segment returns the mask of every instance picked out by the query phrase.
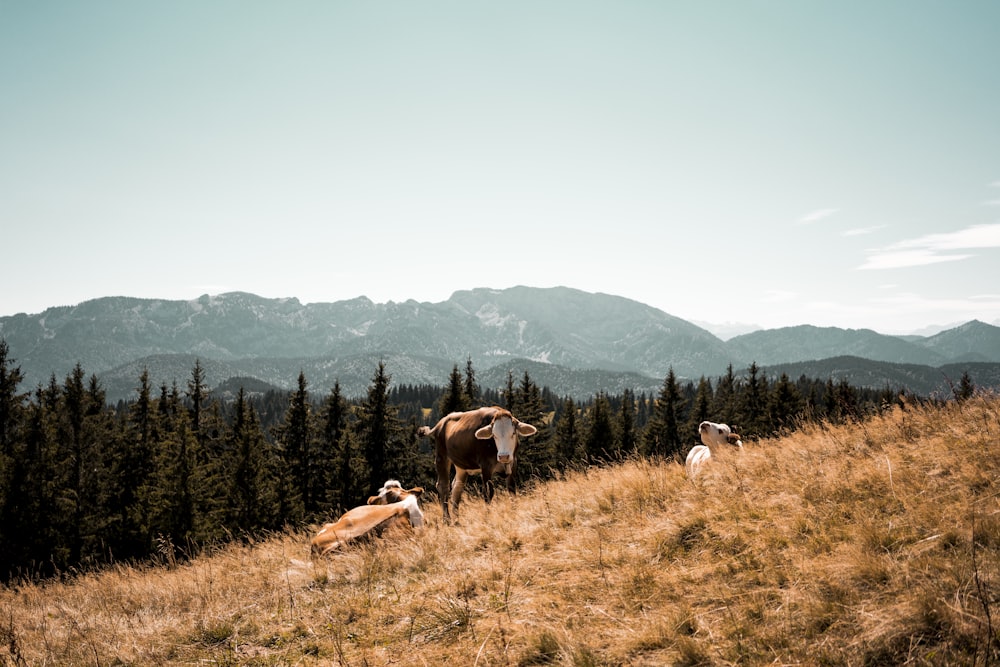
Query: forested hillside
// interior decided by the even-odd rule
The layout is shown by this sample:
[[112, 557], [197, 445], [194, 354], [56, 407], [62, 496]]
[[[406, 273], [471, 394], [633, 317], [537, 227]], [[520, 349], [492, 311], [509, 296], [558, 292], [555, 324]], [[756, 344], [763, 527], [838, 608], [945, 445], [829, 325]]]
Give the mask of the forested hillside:
[[[462, 373], [456, 365], [439, 386], [392, 385], [390, 368], [381, 362], [373, 369], [366, 397], [348, 400], [336, 385], [328, 392], [312, 394], [307, 376], [299, 374], [295, 391], [249, 395], [241, 385], [230, 398], [211, 394], [205, 386], [201, 364], [196, 361], [185, 386], [152, 386], [146, 373], [137, 378], [138, 399], [109, 406], [99, 380], [79, 366], [64, 379], [33, 390], [26, 388], [5, 344], [0, 341], [0, 576], [43, 576], [122, 560], [143, 559], [165, 550], [192, 553], [205, 546], [266, 531], [308, 525], [361, 502], [388, 477], [406, 479], [430, 489], [434, 486], [433, 457], [427, 441], [416, 438], [417, 425], [433, 423], [440, 415], [485, 404], [501, 404], [540, 430], [520, 448], [517, 474], [522, 483], [542, 482], [577, 464], [595, 465], [633, 455], [680, 460], [697, 440], [697, 423], [706, 419], [731, 423], [747, 440], [767, 436], [807, 420], [850, 421], [899, 402], [897, 393], [869, 390], [827, 380], [769, 378], [754, 365], [738, 378], [731, 369], [721, 377], [681, 383], [670, 370], [657, 394], [598, 392], [583, 402], [555, 394], [529, 377], [508, 375], [501, 391], [481, 389], [470, 360]], [[964, 377], [959, 396], [970, 396], [975, 387]]]

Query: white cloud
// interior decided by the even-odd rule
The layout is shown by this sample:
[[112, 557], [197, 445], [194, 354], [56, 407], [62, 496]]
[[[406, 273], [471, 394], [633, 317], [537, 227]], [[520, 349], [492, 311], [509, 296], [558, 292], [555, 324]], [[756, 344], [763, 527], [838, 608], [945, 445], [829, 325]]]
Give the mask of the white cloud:
[[998, 180], [991, 183], [990, 182], [990, 187], [1000, 188], [1000, 180]]
[[974, 254], [947, 252], [961, 250], [989, 248], [1000, 248], [1000, 223], [991, 225], [976, 225], [954, 232], [927, 235], [894, 243], [886, 247], [871, 251], [866, 261], [858, 269], [886, 269], [918, 266], [967, 259]]
[[1000, 206], [1000, 199], [995, 199], [993, 200], [988, 200], [983, 202], [983, 205], [988, 206]]
[[887, 269], [920, 266], [966, 259], [973, 255], [941, 255], [929, 250], [912, 250], [910, 251], [877, 251], [867, 259], [865, 263], [858, 268], [862, 270], [877, 269]]
[[857, 228], [844, 231], [843, 235], [848, 237], [853, 236], [857, 236], [870, 234], [876, 231], [885, 227], [885, 225], [880, 225], [864, 228]]
[[801, 224], [810, 224], [830, 216], [836, 213], [839, 209], [827, 208], [813, 211], [799, 218], [798, 223]]

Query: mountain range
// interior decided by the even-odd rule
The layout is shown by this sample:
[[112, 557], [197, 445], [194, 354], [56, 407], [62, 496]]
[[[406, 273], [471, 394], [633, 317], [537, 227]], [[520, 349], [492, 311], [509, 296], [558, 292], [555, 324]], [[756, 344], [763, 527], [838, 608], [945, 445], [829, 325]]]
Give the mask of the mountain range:
[[704, 328], [641, 303], [621, 297], [566, 288], [516, 287], [502, 290], [482, 288], [456, 292], [444, 302], [375, 303], [365, 297], [330, 303], [301, 304], [296, 298], [271, 299], [237, 291], [188, 301], [108, 297], [43, 311], [0, 318], [0, 337], [9, 345], [9, 356], [25, 375], [24, 391], [48, 382], [53, 374], [60, 382], [78, 362], [86, 373], [97, 375], [112, 401], [131, 398], [143, 369], [148, 369], [153, 386], [176, 383], [183, 389], [197, 360], [210, 387], [253, 386], [292, 389], [301, 370], [314, 390], [324, 394], [337, 381], [346, 396], [363, 396], [381, 359], [394, 384], [445, 384], [453, 367], [471, 361], [482, 386], [503, 387], [509, 372], [519, 379], [526, 370], [535, 382], [558, 394], [585, 398], [599, 391], [616, 393], [627, 387], [639, 392], [657, 392], [670, 368], [680, 378], [719, 377], [731, 363], [737, 376], [753, 361], [768, 374], [843, 379], [860, 386], [905, 388], [922, 395], [945, 391], [967, 370], [979, 387], [1000, 387], [1000, 327], [974, 320], [932, 336], [892, 336], [864, 330], [800, 326], [758, 331], [722, 340]]

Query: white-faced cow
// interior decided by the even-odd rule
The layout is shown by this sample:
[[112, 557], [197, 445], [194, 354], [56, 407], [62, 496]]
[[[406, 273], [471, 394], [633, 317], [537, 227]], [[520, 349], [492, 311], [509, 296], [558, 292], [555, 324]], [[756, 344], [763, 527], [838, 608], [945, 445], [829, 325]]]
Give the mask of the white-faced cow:
[[390, 479], [383, 484], [376, 495], [368, 497], [367, 504], [372, 505], [384, 505], [401, 501], [409, 494], [417, 492], [422, 493], [423, 489], [419, 487], [409, 490], [403, 489], [401, 484], [398, 480]]
[[685, 467], [686, 473], [689, 478], [694, 478], [700, 470], [712, 457], [712, 447], [717, 448], [729, 444], [742, 450], [742, 442], [740, 436], [732, 433], [730, 427], [725, 424], [703, 421], [699, 427], [700, 438], [703, 444], [694, 446], [689, 452], [686, 458]]
[[716, 423], [708, 421], [702, 421], [699, 426], [699, 430], [700, 438], [703, 444], [710, 447], [717, 445], [731, 444], [739, 448], [742, 448], [741, 436], [733, 433], [728, 425], [721, 423]]
[[384, 486], [380, 491], [380, 495], [369, 498], [368, 504], [354, 508], [348, 511], [335, 522], [325, 524], [311, 541], [311, 550], [314, 555], [325, 555], [343, 546], [348, 542], [369, 534], [380, 534], [388, 528], [397, 526], [418, 528], [423, 525], [423, 514], [419, 506], [419, 499], [423, 492], [421, 487], [405, 490], [397, 482], [395, 487], [388, 488]]
[[[519, 437], [533, 435], [538, 431], [534, 426], [521, 422], [508, 410], [498, 407], [486, 407], [466, 412], [455, 412], [441, 418], [433, 428], [421, 427], [418, 434], [434, 438], [436, 452], [437, 486], [445, 520], [450, 520], [449, 501], [456, 514], [468, 475], [478, 473], [482, 475], [485, 501], [489, 502], [493, 496], [492, 476], [498, 472], [506, 473], [508, 490], [515, 491], [515, 455]], [[453, 464], [456, 470], [454, 483], [450, 484], [450, 469]]]

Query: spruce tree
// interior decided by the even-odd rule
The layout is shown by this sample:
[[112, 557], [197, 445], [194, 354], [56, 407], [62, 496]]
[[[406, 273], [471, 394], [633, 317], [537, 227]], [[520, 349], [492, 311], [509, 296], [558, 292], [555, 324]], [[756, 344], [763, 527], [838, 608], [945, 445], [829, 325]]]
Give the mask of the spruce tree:
[[733, 370], [732, 364], [729, 364], [725, 375], [718, 379], [712, 405], [712, 417], [709, 421], [731, 424], [736, 420], [737, 402], [737, 382]]
[[588, 461], [592, 464], [608, 459], [611, 455], [615, 442], [615, 436], [609, 402], [605, 393], [600, 391], [595, 398], [588, 415], [586, 431], [584, 437], [584, 446]]
[[188, 385], [187, 395], [191, 403], [190, 414], [190, 420], [191, 430], [200, 443], [202, 439], [202, 421], [201, 417], [208, 389], [207, 385], [205, 381], [204, 372], [200, 363], [200, 359], [196, 359]]
[[155, 456], [155, 466], [151, 518], [154, 533], [160, 541], [159, 548], [162, 555], [172, 560], [177, 548], [187, 548], [194, 538], [195, 514], [195, 496], [193, 488], [192, 472], [195, 467], [196, 442], [191, 429], [189, 416], [181, 404], [180, 393], [175, 383], [169, 392], [164, 384], [162, 388], [158, 409], [161, 418], [160, 425], [162, 430]]
[[962, 402], [972, 398], [975, 393], [975, 385], [970, 375], [968, 370], [964, 370], [961, 377], [958, 389], [955, 393], [956, 400]]
[[408, 464], [404, 461], [394, 460], [390, 454], [408, 449], [401, 441], [401, 427], [396, 416], [396, 409], [388, 403], [390, 377], [387, 373], [384, 362], [380, 361], [374, 374], [365, 399], [359, 408], [360, 418], [358, 422], [359, 438], [368, 469], [368, 484], [364, 493], [370, 493], [380, 488], [385, 481], [390, 478], [392, 470]]
[[519, 438], [515, 475], [521, 479], [537, 478], [542, 479], [548, 478], [556, 464], [556, 458], [550, 430], [547, 425], [548, 406], [544, 402], [539, 388], [530, 377], [526, 370], [520, 384], [512, 390], [511, 411], [518, 420], [536, 427], [537, 433], [527, 438]]
[[122, 447], [112, 454], [109, 464], [114, 494], [115, 515], [120, 523], [120, 531], [118, 551], [119, 555], [128, 558], [145, 557], [152, 547], [151, 518], [151, 484], [155, 463], [154, 459], [155, 445], [154, 440], [156, 413], [154, 408], [148, 369], [143, 369], [137, 390], [138, 398], [129, 408], [121, 439]]
[[702, 375], [698, 383], [693, 402], [682, 436], [682, 444], [689, 442], [692, 446], [700, 443], [699, 425], [704, 421], [713, 421], [711, 410], [713, 395], [711, 382]]
[[0, 338], [0, 569], [0, 575], [5, 574], [20, 555], [16, 544], [20, 536], [18, 532], [25, 518], [21, 496], [28, 472], [25, 467], [25, 456], [21, 442], [21, 426], [24, 397], [18, 393], [18, 387], [23, 377], [20, 369], [9, 356], [9, 349], [5, 340]]
[[770, 395], [770, 432], [777, 432], [780, 428], [790, 427], [800, 417], [803, 410], [803, 401], [799, 390], [790, 380], [786, 373], [782, 373], [774, 386]]
[[679, 458], [684, 455], [685, 448], [680, 438], [679, 427], [679, 416], [683, 408], [679, 387], [672, 367], [670, 367], [653, 410], [653, 414], [647, 426], [645, 441], [647, 453], [660, 456]]
[[464, 383], [465, 396], [468, 402], [468, 409], [473, 409], [480, 406], [481, 402], [480, 388], [476, 381], [471, 357], [467, 357]]
[[617, 454], [626, 456], [636, 453], [637, 447], [637, 440], [635, 424], [636, 408], [634, 394], [631, 389], [625, 388], [623, 391], [616, 429], [617, 437]]
[[16, 478], [15, 496], [18, 500], [5, 519], [9, 535], [16, 535], [18, 539], [11, 539], [0, 542], [3, 570], [0, 574], [5, 574], [15, 568], [31, 563], [40, 564], [39, 575], [46, 576], [53, 573], [52, 568], [70, 565], [67, 538], [55, 528], [60, 520], [57, 514], [56, 499], [57, 470], [61, 468], [57, 446], [56, 425], [57, 416], [53, 409], [57, 402], [47, 396], [54, 387], [44, 388], [40, 385], [35, 392], [35, 399], [26, 408], [24, 432], [24, 450], [19, 473]]
[[275, 473], [274, 466], [276, 462], [264, 437], [256, 413], [245, 397], [245, 388], [241, 387], [234, 406], [234, 417], [229, 439], [235, 454], [235, 462], [230, 491], [231, 523], [237, 533], [250, 534], [261, 529], [271, 529], [279, 527], [278, 505]]
[[555, 423], [554, 448], [556, 459], [556, 467], [561, 470], [565, 470], [582, 462], [583, 456], [580, 430], [578, 425], [576, 404], [571, 397], [566, 397]]
[[469, 410], [471, 405], [465, 389], [463, 378], [456, 363], [450, 375], [448, 384], [442, 397], [439, 403], [439, 412], [442, 417], [453, 412], [461, 412]]
[[283, 470], [286, 471], [288, 496], [285, 502], [290, 514], [286, 518], [293, 523], [297, 523], [314, 514], [319, 508], [318, 499], [313, 497], [313, 484], [311, 478], [313, 458], [310, 448], [312, 440], [310, 429], [310, 406], [307, 382], [304, 373], [300, 370], [296, 391], [292, 392], [282, 424], [275, 431], [275, 437], [281, 443], [283, 455]]
[[320, 459], [330, 462], [325, 471], [325, 482], [324, 487], [325, 510], [329, 512], [336, 508], [345, 509], [349, 508], [349, 502], [364, 493], [358, 482], [363, 476], [367, 482], [367, 471], [362, 475], [354, 468], [357, 458], [351, 431], [348, 427], [349, 408], [342, 394], [338, 380], [325, 401], [322, 414], [322, 439]]
[[740, 397], [740, 408], [737, 424], [729, 423], [734, 431], [748, 437], [759, 437], [769, 431], [769, 426], [767, 418], [768, 398], [768, 384], [765, 376], [761, 374], [756, 362], [752, 362], [748, 368], [748, 375]]

